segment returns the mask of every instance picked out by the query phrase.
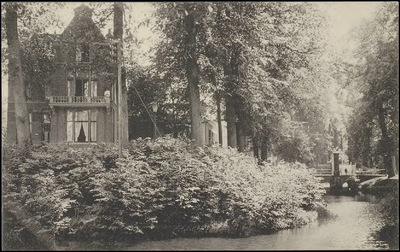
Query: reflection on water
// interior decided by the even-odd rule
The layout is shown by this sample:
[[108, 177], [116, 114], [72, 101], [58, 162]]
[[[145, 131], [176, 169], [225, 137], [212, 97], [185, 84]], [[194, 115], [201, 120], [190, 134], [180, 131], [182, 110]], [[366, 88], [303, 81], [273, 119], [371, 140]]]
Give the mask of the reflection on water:
[[266, 235], [261, 235], [244, 238], [179, 238], [161, 241], [149, 241], [134, 245], [121, 244], [117, 246], [115, 244], [109, 247], [87, 245], [80, 243], [70, 243], [68, 247], [64, 247], [65, 250], [102, 250], [198, 250], [355, 250], [388, 249], [388, 244], [383, 241], [379, 241], [374, 234], [383, 226], [382, 216], [374, 198], [369, 196], [326, 196], [325, 199], [328, 203], [328, 207], [333, 213], [337, 214], [337, 218], [333, 219], [323, 219], [301, 228], [280, 231], [274, 234]]
[[378, 211], [377, 205], [373, 202], [366, 202], [364, 198], [360, 197], [336, 196], [326, 196], [329, 209], [338, 215], [337, 219], [327, 220], [321, 220], [305, 227], [289, 230], [284, 230], [275, 234], [254, 236], [246, 238], [231, 239], [225, 238], [181, 238], [163, 241], [154, 241], [144, 242], [134, 246], [121, 247], [118, 249], [127, 250], [278, 250], [282, 249], [289, 250], [305, 250], [309, 249], [314, 250], [374, 249], [387, 249], [388, 246], [386, 242], [376, 240], [373, 234], [381, 228], [383, 224], [381, 215]]

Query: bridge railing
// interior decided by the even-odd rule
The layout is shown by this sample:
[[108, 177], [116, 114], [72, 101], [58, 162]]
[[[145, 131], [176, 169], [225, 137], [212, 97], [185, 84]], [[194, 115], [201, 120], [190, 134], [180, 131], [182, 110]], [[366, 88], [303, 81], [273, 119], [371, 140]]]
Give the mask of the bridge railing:
[[332, 171], [330, 170], [325, 170], [317, 169], [319, 170], [315, 170], [314, 175], [319, 176], [326, 176], [330, 175], [328, 176], [332, 175]]
[[[314, 168], [314, 174], [317, 176], [324, 176], [333, 175], [333, 172], [331, 164], [321, 164]], [[340, 175], [356, 175], [356, 167], [355, 165], [345, 164], [339, 164], [339, 169]]]

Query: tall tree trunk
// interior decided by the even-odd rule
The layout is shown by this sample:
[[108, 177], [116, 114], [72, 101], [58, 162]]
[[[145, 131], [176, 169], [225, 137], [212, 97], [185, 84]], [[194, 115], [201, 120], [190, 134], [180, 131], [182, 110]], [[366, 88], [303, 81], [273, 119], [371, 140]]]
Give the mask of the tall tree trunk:
[[381, 135], [382, 133], [381, 139], [383, 150], [382, 154], [383, 158], [384, 167], [386, 170], [389, 177], [393, 177], [395, 175], [392, 166], [392, 157], [393, 149], [392, 142], [388, 133], [387, 126], [385, 120], [385, 112], [381, 104], [381, 106], [378, 111], [378, 119], [381, 130]]
[[253, 142], [252, 140], [253, 146], [253, 154], [255, 158], [259, 161], [260, 161], [259, 150], [260, 149], [259, 146], [259, 140], [258, 133], [256, 132], [253, 137]]
[[267, 142], [268, 142], [266, 138], [266, 137], [263, 136], [261, 142], [261, 161], [266, 161], [268, 157], [267, 155], [268, 153], [268, 149]]
[[233, 148], [237, 148], [237, 141], [236, 122], [236, 115], [234, 106], [235, 102], [232, 96], [228, 94], [227, 94], [225, 99], [226, 101], [226, 112], [227, 130], [227, 134], [228, 146]]
[[258, 144], [257, 139], [253, 139], [253, 156], [258, 159], [259, 159], [259, 148]]
[[245, 133], [244, 128], [243, 122], [240, 119], [237, 123], [237, 138], [238, 150], [239, 152], [243, 152], [245, 151], [246, 141]]
[[217, 121], [218, 127], [219, 145], [222, 146], [223, 144], [222, 125], [221, 118], [221, 97], [219, 91], [217, 91], [216, 94], [217, 112]]
[[[121, 79], [122, 85], [122, 97], [121, 101], [122, 111], [122, 116], [121, 120], [122, 124], [122, 143], [126, 144], [127, 143], [129, 142], [128, 129], [128, 115], [127, 92], [127, 88], [125, 82], [125, 77], [124, 79], [125, 74], [122, 74], [123, 78]], [[114, 2], [114, 38], [116, 39], [120, 39], [122, 42], [123, 36], [123, 17], [124, 11], [123, 2]], [[123, 71], [125, 70], [124, 68]]]
[[232, 48], [230, 62], [224, 66], [224, 73], [228, 80], [226, 84], [226, 92], [225, 96], [226, 106], [227, 135], [228, 141], [228, 146], [233, 148], [237, 148], [237, 137], [238, 139], [237, 132], [237, 110], [236, 110], [238, 99], [237, 100], [236, 89], [237, 89], [236, 84], [238, 77], [239, 73], [238, 72], [237, 58], [239, 53], [236, 48]]
[[[394, 132], [399, 132], [399, 86], [399, 71], [396, 71], [397, 75], [396, 81], [397, 83], [395, 84], [396, 90], [395, 94], [397, 94], [395, 97], [395, 106], [394, 104], [395, 110], [395, 118], [394, 122], [395, 130]], [[395, 171], [398, 175], [399, 173], [399, 137], [395, 137], [395, 153], [394, 151], [395, 159], [395, 167], [396, 167]], [[397, 37], [397, 54], [399, 53], [399, 49], [398, 36]]]
[[[218, 89], [215, 93], [216, 104], [217, 108], [217, 119], [218, 131], [218, 135], [219, 145], [222, 146], [223, 144], [222, 128], [221, 117], [221, 97], [220, 92]], [[217, 82], [216, 73], [214, 72], [212, 72], [211, 80], [214, 87], [217, 87]]]
[[195, 140], [196, 145], [200, 146], [204, 145], [204, 133], [203, 118], [201, 109], [200, 94], [198, 85], [199, 83], [199, 71], [197, 63], [192, 59], [188, 59], [187, 62], [187, 69], [186, 67], [188, 81], [189, 85], [190, 98], [191, 114], [191, 136], [192, 140]]
[[204, 136], [203, 116], [202, 113], [201, 105], [199, 88], [200, 78], [200, 73], [198, 64], [197, 64], [195, 51], [196, 47], [196, 40], [197, 32], [195, 26], [195, 19], [191, 10], [186, 10], [189, 14], [185, 17], [184, 21], [187, 34], [186, 43], [187, 50], [186, 69], [186, 73], [188, 81], [190, 97], [191, 117], [191, 137], [193, 141], [194, 139], [196, 145], [203, 146], [205, 141]]
[[115, 39], [121, 39], [122, 41], [123, 35], [123, 2], [114, 2], [113, 10], [114, 12], [114, 19], [113, 27], [114, 29], [113, 34]]
[[17, 135], [17, 144], [32, 144], [31, 133], [30, 135], [29, 116], [27, 106], [24, 82], [23, 78], [20, 51], [20, 47], [18, 34], [17, 21], [18, 16], [17, 13], [17, 5], [14, 3], [7, 3], [6, 6], [5, 20], [7, 43], [9, 55], [8, 59], [9, 79], [9, 89], [11, 89], [13, 94], [15, 110], [15, 119]]

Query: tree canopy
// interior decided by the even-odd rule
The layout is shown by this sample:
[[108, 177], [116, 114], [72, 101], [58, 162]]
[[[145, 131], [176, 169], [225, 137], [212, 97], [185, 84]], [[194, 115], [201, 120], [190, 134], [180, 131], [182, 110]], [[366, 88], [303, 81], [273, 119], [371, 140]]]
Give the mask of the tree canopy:
[[[327, 20], [316, 4], [305, 2], [213, 2], [196, 3], [160, 2], [151, 4], [155, 10], [153, 15], [139, 24], [134, 22], [132, 15], [127, 15], [136, 5], [124, 4], [123, 40], [124, 72], [128, 85], [128, 105], [131, 136], [137, 138], [136, 122], [153, 120], [148, 105], [155, 100], [159, 105], [157, 118], [165, 133], [170, 133], [175, 136], [187, 134], [190, 127], [191, 137], [200, 147], [204, 142], [204, 128], [202, 124], [208, 119], [227, 122], [228, 145], [241, 151], [253, 150], [256, 157], [265, 160], [269, 151], [288, 161], [299, 161], [310, 164], [326, 163], [333, 148], [347, 150], [350, 161], [384, 166], [389, 169], [392, 156], [398, 152], [398, 142], [396, 135], [398, 128], [398, 22], [397, 3], [383, 3], [372, 19], [367, 20], [352, 33], [356, 50], [351, 60], [327, 47]], [[24, 73], [22, 77], [46, 85], [47, 75], [52, 72], [53, 55], [51, 45], [52, 35], [40, 35], [48, 25], [58, 25], [58, 20], [53, 13], [63, 4], [1, 3], [5, 7], [16, 7], [18, 18], [18, 34], [22, 51], [21, 62]], [[139, 26], [153, 26], [153, 31], [160, 35], [153, 49], [155, 53], [151, 63], [141, 67], [138, 55], [141, 42], [137, 37]], [[96, 25], [103, 30], [112, 20], [113, 4], [90, 3]], [[101, 64], [101, 56], [94, 61], [102, 67], [101, 74], [113, 71], [112, 66]], [[3, 63], [10, 56], [2, 54]], [[2, 16], [6, 14], [6, 8], [2, 8]]]
[[[393, 175], [395, 171], [392, 168], [392, 159], [398, 152], [398, 100], [399, 94], [398, 71], [399, 67], [398, 34], [398, 4], [393, 2], [384, 2], [379, 8], [372, 19], [365, 22], [358, 30], [353, 33], [354, 38], [358, 41], [358, 46], [354, 56], [357, 60], [354, 67], [355, 83], [358, 87], [357, 91], [361, 93], [361, 98], [357, 102], [349, 128], [350, 128], [351, 155], [370, 165], [376, 165], [386, 168], [389, 175]], [[360, 130], [361, 125], [364, 127]]]

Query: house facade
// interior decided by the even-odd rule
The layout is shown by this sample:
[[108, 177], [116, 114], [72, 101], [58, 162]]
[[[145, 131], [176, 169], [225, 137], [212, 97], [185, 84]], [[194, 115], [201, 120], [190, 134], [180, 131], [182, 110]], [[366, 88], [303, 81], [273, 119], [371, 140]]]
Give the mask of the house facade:
[[227, 126], [226, 121], [222, 121], [221, 123], [222, 143], [219, 143], [219, 136], [218, 123], [215, 121], [209, 121], [207, 120], [202, 123], [204, 127], [204, 143], [207, 145], [211, 145], [218, 144], [223, 147], [227, 147]]
[[[62, 34], [46, 35], [51, 37], [51, 42], [55, 52], [53, 70], [48, 83], [44, 86], [37, 83], [30, 83], [26, 78], [29, 118], [33, 144], [44, 142], [55, 143], [65, 142], [74, 144], [104, 142], [114, 142], [118, 139], [117, 122], [117, 106], [116, 63], [112, 61], [112, 49], [111, 40], [103, 35], [92, 19], [92, 10], [84, 4], [75, 9], [75, 15]], [[16, 133], [14, 108], [11, 90], [9, 90], [7, 130], [7, 142], [11, 143], [16, 142]]]

